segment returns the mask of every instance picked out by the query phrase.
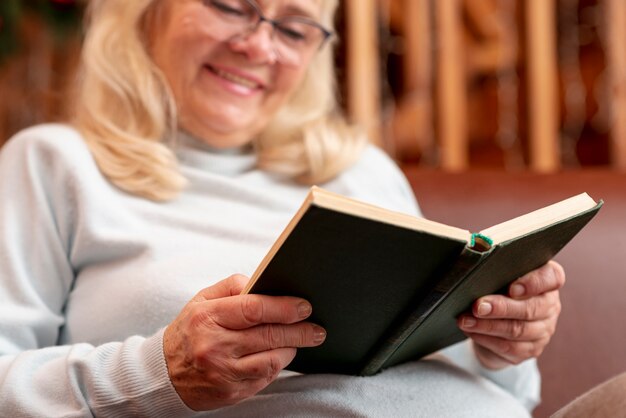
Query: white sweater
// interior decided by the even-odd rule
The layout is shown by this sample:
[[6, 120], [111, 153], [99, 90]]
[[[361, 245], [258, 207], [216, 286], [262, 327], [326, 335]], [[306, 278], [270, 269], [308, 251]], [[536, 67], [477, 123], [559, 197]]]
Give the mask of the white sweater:
[[[182, 138], [176, 148], [182, 171], [191, 184], [176, 200], [159, 204], [121, 192], [103, 178], [78, 132], [64, 125], [45, 125], [26, 130], [14, 137], [0, 153], [0, 416], [22, 417], [145, 416], [185, 417], [195, 414], [181, 402], [169, 380], [162, 350], [162, 330], [196, 292], [236, 272], [250, 275], [301, 203], [308, 189], [257, 169], [253, 154], [217, 152], [190, 138]], [[539, 379], [534, 360], [499, 372], [483, 371], [465, 342], [431, 359], [405, 364], [369, 378], [329, 375], [283, 376], [260, 394], [241, 403], [205, 415], [234, 416], [523, 416], [538, 401]], [[370, 146], [357, 164], [332, 181], [322, 185], [329, 190], [402, 212], [420, 214], [410, 188], [398, 168], [380, 151]]]

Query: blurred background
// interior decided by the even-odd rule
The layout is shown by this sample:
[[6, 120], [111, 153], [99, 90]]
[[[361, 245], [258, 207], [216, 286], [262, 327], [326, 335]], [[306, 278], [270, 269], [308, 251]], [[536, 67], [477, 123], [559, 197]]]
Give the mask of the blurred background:
[[[559, 331], [541, 359], [544, 403], [534, 412], [537, 417], [548, 416], [573, 398], [625, 368], [626, 333], [615, 331], [625, 316], [623, 262], [626, 246], [624, 230], [626, 149], [626, 0], [342, 0], [337, 22], [336, 60], [342, 106], [350, 119], [367, 130], [370, 136], [403, 166], [427, 216], [446, 223], [480, 229], [584, 190], [610, 201], [596, 225], [564, 251], [562, 261], [568, 271], [568, 284], [563, 291], [564, 308]], [[71, 92], [75, 80], [82, 34], [81, 24], [86, 0], [0, 0], [0, 146], [18, 130], [39, 123], [65, 120]], [[558, 176], [542, 175], [558, 171]], [[603, 302], [590, 302], [590, 297]]]
[[[343, 105], [349, 117], [366, 128], [372, 138], [400, 162], [450, 171], [481, 168], [546, 172], [600, 166], [626, 169], [626, 116], [625, 76], [626, 52], [622, 47], [626, 34], [626, 0], [342, 0], [338, 21], [337, 64]], [[64, 120], [78, 60], [84, 0], [0, 0], [0, 144], [23, 127], [42, 122]]]

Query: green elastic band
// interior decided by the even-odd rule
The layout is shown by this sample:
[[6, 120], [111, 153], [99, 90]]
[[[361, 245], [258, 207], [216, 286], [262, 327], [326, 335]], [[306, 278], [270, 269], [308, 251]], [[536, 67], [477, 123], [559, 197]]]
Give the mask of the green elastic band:
[[479, 238], [488, 243], [490, 246], [493, 245], [493, 240], [490, 238], [486, 236], [479, 233], [472, 233], [471, 236], [470, 247], [474, 247], [476, 238]]

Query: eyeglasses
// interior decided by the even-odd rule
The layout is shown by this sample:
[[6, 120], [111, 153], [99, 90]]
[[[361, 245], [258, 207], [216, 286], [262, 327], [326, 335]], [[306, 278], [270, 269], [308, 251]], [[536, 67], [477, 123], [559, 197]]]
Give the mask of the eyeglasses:
[[264, 16], [258, 5], [253, 0], [202, 0], [213, 18], [212, 23], [217, 31], [216, 35], [221, 40], [234, 39], [248, 36], [256, 31], [263, 22], [269, 23], [272, 27], [272, 39], [278, 60], [284, 64], [297, 66], [302, 64], [306, 58], [313, 54], [323, 46], [332, 33], [314, 20], [299, 16], [286, 16], [275, 19], [271, 19]]

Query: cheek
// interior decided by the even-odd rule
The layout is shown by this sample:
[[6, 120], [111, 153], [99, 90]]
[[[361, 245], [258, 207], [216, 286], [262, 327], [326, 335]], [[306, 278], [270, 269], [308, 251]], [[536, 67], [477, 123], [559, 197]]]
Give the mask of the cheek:
[[197, 63], [198, 59], [196, 58], [198, 54], [194, 52], [193, 40], [186, 41], [183, 37], [172, 39], [168, 44], [164, 45], [167, 50], [163, 53], [161, 61], [157, 64], [161, 69], [170, 83], [173, 89], [184, 89], [192, 80], [197, 74], [199, 65]]
[[306, 67], [295, 69], [287, 69], [283, 70], [277, 79], [276, 90], [282, 102], [289, 100], [302, 86], [306, 73]]
[[176, 94], [184, 91], [198, 74], [203, 48], [203, 38], [201, 28], [195, 20], [189, 17], [181, 16], [174, 16], [171, 22], [157, 38], [153, 48], [153, 58], [157, 66], [163, 73]]

